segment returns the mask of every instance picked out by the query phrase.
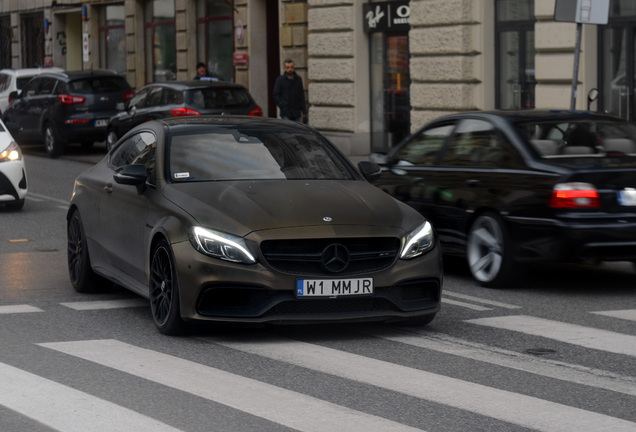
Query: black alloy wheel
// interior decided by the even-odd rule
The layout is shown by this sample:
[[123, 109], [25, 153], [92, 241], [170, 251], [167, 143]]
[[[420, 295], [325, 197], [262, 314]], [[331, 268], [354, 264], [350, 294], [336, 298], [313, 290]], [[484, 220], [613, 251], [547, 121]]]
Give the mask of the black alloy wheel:
[[180, 313], [180, 305], [178, 284], [173, 256], [168, 243], [164, 240], [160, 240], [154, 249], [150, 266], [149, 297], [152, 315], [155, 325], [162, 334], [171, 335], [177, 335], [182, 333], [185, 328], [185, 324], [182, 319]]
[[58, 139], [55, 131], [50, 123], [47, 123], [44, 128], [44, 133], [43, 131], [45, 148], [48, 157], [55, 158], [62, 154], [64, 150], [64, 144]]
[[78, 210], [75, 210], [68, 222], [67, 227], [67, 255], [69, 275], [72, 286], [77, 292], [84, 293], [90, 293], [103, 292], [112, 285], [112, 283], [94, 272], [91, 266], [89, 254], [84, 230], [81, 217]]
[[477, 217], [469, 229], [466, 247], [467, 260], [471, 274], [481, 285], [488, 287], [501, 287], [514, 285], [518, 282], [522, 269], [512, 258], [512, 244], [502, 219], [494, 213], [487, 212]]

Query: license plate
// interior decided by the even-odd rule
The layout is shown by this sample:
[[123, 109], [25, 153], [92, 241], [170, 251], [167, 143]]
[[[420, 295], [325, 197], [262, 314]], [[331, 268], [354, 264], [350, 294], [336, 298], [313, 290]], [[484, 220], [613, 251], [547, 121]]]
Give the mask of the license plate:
[[627, 206], [636, 206], [636, 188], [627, 188], [618, 192], [618, 201], [620, 205]]
[[352, 279], [306, 279], [297, 281], [297, 297], [331, 297], [333, 298], [341, 296], [360, 296], [373, 294], [374, 288], [372, 278], [356, 278]]
[[97, 119], [99, 120], [95, 120], [95, 127], [100, 127], [107, 126], [108, 122], [108, 119]]

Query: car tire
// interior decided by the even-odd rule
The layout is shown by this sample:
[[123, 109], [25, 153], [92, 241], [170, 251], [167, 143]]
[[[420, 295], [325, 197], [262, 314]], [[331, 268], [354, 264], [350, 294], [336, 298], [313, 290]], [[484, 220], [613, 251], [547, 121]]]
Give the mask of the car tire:
[[149, 288], [149, 297], [152, 317], [155, 325], [162, 334], [169, 335], [178, 335], [183, 333], [185, 329], [185, 324], [180, 315], [180, 303], [178, 282], [176, 274], [175, 263], [171, 249], [167, 241], [162, 239], [158, 243], [153, 250], [150, 267]]
[[20, 210], [24, 207], [25, 201], [25, 199], [21, 199], [12, 202], [8, 202], [5, 204], [7, 209], [14, 211]]
[[72, 285], [75, 291], [82, 293], [95, 293], [105, 291], [113, 285], [113, 283], [95, 273], [92, 268], [84, 229], [81, 217], [77, 209], [71, 216], [67, 224], [67, 252], [69, 276]]
[[466, 247], [466, 252], [469, 269], [472, 275], [481, 285], [489, 287], [502, 287], [517, 284], [521, 269], [512, 256], [512, 244], [505, 226], [501, 218], [493, 213], [484, 213], [476, 218], [469, 229]]
[[52, 158], [56, 158], [63, 153], [64, 149], [64, 145], [57, 136], [56, 132], [50, 123], [48, 123], [44, 126], [44, 130], [43, 132], [45, 148], [47, 155]]
[[117, 142], [118, 138], [116, 134], [113, 130], [109, 130], [107, 134], [106, 141], [106, 152], [110, 152], [110, 151], [114, 146]]

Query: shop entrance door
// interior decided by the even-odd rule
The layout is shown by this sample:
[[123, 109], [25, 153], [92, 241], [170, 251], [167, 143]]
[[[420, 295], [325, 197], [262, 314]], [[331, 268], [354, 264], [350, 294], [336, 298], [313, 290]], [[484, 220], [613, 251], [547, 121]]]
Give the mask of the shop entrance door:
[[373, 152], [385, 152], [410, 134], [410, 107], [409, 84], [410, 80], [409, 67], [408, 34], [394, 33], [376, 33], [371, 36], [372, 47], [371, 72], [371, 93], [372, 141], [371, 146]]
[[601, 40], [602, 60], [600, 64], [601, 89], [600, 96], [600, 109], [605, 112], [622, 117], [633, 122], [636, 118], [636, 106], [634, 92], [636, 77], [636, 22], [615, 22], [601, 30]]

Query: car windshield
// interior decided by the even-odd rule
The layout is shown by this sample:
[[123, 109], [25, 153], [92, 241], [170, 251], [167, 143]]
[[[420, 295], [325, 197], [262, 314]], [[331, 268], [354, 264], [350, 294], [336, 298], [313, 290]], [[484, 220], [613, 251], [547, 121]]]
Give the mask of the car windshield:
[[598, 119], [585, 119], [583, 120], [538, 121], [518, 123], [517, 127], [521, 135], [525, 137], [544, 158], [556, 158], [590, 156], [636, 156], [636, 126], [626, 122]]
[[93, 94], [114, 92], [122, 90], [127, 90], [128, 86], [124, 78], [116, 76], [96, 76], [75, 80], [68, 83], [69, 91], [79, 94]]
[[186, 104], [202, 109], [231, 108], [245, 107], [250, 105], [250, 99], [246, 91], [240, 88], [222, 87], [209, 87], [211, 88], [196, 89], [186, 92]]
[[283, 130], [269, 128], [247, 131], [231, 130], [199, 131], [199, 133], [177, 134], [172, 137], [169, 144], [169, 174], [172, 182], [274, 179], [282, 180], [289, 179], [322, 179], [345, 180], [354, 179], [352, 172], [343, 160], [315, 134], [301, 130]]

